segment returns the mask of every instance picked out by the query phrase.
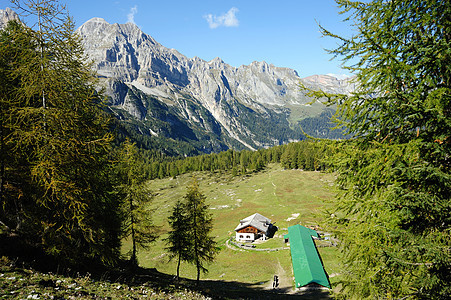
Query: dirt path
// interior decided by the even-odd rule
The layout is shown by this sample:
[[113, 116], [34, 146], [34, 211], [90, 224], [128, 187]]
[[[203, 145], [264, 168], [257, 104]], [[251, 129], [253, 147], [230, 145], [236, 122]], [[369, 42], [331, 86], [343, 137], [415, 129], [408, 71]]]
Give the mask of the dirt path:
[[273, 194], [276, 198], [277, 197], [276, 192], [276, 188], [277, 188], [272, 179], [272, 176], [270, 172], [269, 174], [269, 178], [273, 187], [274, 187]]
[[237, 248], [232, 246], [229, 244], [229, 240], [226, 240], [225, 245], [226, 243], [227, 248], [228, 248], [234, 251], [246, 251], [242, 249], [237, 249]]
[[[287, 291], [284, 293], [290, 293], [294, 290], [292, 290], [293, 284], [293, 279], [291, 273], [287, 274], [288, 272], [285, 271], [281, 264], [279, 260], [277, 260], [278, 265], [277, 266], [277, 270], [275, 275], [279, 276], [278, 277], [279, 284], [278, 288], [279, 290], [283, 290]], [[273, 288], [273, 280], [271, 280], [265, 288], [265, 289], [270, 290], [274, 289]]]

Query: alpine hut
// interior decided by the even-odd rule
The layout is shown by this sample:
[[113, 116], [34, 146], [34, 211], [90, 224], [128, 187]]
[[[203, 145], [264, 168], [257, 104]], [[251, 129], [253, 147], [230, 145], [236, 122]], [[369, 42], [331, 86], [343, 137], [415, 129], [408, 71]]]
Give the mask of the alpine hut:
[[258, 213], [252, 215], [241, 220], [237, 227], [235, 228], [236, 234], [236, 241], [252, 242], [259, 238], [266, 239], [267, 235], [272, 231], [270, 230], [273, 226], [270, 219]]

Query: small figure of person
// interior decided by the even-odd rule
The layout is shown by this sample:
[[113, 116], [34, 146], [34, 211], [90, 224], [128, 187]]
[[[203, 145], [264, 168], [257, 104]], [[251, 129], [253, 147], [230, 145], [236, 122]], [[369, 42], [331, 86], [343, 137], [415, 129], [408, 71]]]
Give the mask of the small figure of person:
[[279, 285], [279, 280], [277, 275], [274, 275], [273, 285], [273, 289], [277, 288]]

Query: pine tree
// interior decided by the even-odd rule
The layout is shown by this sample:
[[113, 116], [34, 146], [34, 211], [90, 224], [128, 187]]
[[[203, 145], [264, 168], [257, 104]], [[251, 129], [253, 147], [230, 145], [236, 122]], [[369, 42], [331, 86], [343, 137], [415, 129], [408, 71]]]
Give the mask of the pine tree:
[[177, 280], [179, 279], [180, 269], [180, 265], [182, 261], [189, 261], [193, 259], [191, 259], [190, 244], [191, 241], [190, 236], [190, 224], [185, 212], [185, 206], [183, 202], [178, 200], [172, 210], [172, 214], [169, 216], [168, 221], [171, 228], [165, 241], [167, 245], [166, 251], [169, 251], [170, 259], [177, 258]]
[[318, 92], [311, 94], [328, 97], [331, 103], [338, 105], [337, 117], [353, 138], [347, 142], [335, 142], [336, 154], [331, 158], [339, 173], [338, 184], [341, 190], [332, 219], [333, 224], [339, 229], [337, 233], [341, 239], [346, 269], [344, 276], [342, 294], [343, 298], [411, 298], [434, 299], [445, 298], [451, 294], [451, 201], [451, 178], [450, 173], [451, 141], [449, 135], [451, 131], [451, 5], [449, 1], [424, 0], [375, 0], [368, 3], [342, 0], [336, 0], [356, 29], [353, 36], [349, 38], [340, 37], [323, 28], [323, 34], [340, 40], [340, 45], [329, 53], [342, 59], [345, 67], [356, 75], [357, 91], [350, 95], [334, 95]]
[[197, 282], [199, 282], [201, 270], [204, 273], [208, 272], [204, 265], [205, 262], [212, 262], [214, 259], [218, 251], [213, 237], [209, 236], [213, 227], [212, 218], [208, 211], [208, 206], [205, 202], [206, 198], [199, 190], [199, 186], [196, 179], [194, 178], [191, 184], [188, 186], [186, 195], [184, 197], [186, 213], [186, 216], [188, 220], [188, 235], [190, 239], [189, 247], [190, 253], [187, 257], [187, 261], [195, 265], [197, 270]]
[[142, 160], [139, 155], [136, 145], [126, 140], [122, 146], [123, 147], [120, 156], [119, 170], [121, 181], [119, 188], [123, 199], [121, 207], [122, 208], [123, 230], [123, 238], [130, 238], [132, 242], [132, 247], [130, 255], [130, 263], [132, 268], [137, 268], [138, 264], [137, 253], [138, 249], [148, 249], [149, 245], [157, 238], [155, 228], [151, 219], [151, 212], [146, 207], [152, 199], [151, 192], [147, 184], [145, 175], [142, 168]]

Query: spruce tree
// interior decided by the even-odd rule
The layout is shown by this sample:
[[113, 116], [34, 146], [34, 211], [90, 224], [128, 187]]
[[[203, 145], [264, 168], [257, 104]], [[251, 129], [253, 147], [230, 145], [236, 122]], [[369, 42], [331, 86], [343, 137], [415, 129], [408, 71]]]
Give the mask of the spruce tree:
[[323, 34], [337, 39], [340, 45], [329, 52], [343, 60], [344, 66], [356, 75], [357, 90], [350, 95], [332, 95], [321, 92], [311, 93], [317, 96], [326, 96], [332, 104], [338, 104], [337, 119], [341, 120], [340, 125], [348, 129], [353, 139], [346, 142], [335, 142], [336, 152], [331, 161], [338, 171], [338, 186], [342, 189], [331, 219], [341, 240], [345, 263], [342, 298], [394, 298], [443, 299], [451, 294], [451, 201], [451, 179], [450, 172], [451, 142], [450, 138], [451, 126], [451, 5], [449, 1], [424, 0], [376, 0], [369, 2], [336, 0], [347, 20], [352, 22], [355, 29], [352, 37], [340, 37], [322, 27]]

